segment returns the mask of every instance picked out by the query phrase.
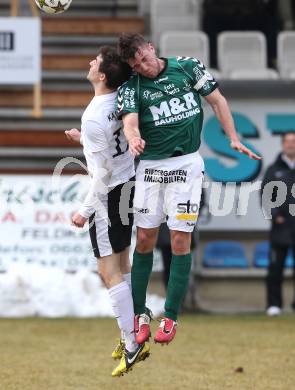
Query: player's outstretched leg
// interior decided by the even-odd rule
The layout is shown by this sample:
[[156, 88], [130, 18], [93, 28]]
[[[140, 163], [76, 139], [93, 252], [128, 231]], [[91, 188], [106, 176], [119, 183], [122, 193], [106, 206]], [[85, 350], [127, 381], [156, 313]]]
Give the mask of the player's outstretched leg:
[[176, 333], [177, 323], [177, 318], [180, 307], [188, 287], [189, 277], [191, 267], [192, 259], [191, 253], [184, 255], [173, 255], [172, 257], [169, 280], [165, 305], [165, 316], [160, 325], [154, 337], [154, 341], [158, 343], [167, 344], [172, 341]]
[[[131, 280], [131, 270], [129, 256], [129, 247], [124, 250], [124, 251], [120, 253], [120, 267], [123, 278], [127, 283], [131, 293], [132, 293]], [[123, 355], [125, 348], [126, 344], [125, 339], [125, 333], [122, 329], [121, 332], [121, 337], [117, 340], [117, 344], [113, 351], [112, 352], [111, 356], [114, 360], [121, 359]], [[118, 312], [117, 308], [114, 308], [115, 316], [118, 317], [120, 313]]]
[[[133, 322], [134, 314], [133, 308], [132, 295], [129, 286], [125, 280], [121, 282], [108, 289], [109, 294], [111, 303], [117, 320], [118, 326], [121, 331], [121, 341], [124, 334], [124, 342], [126, 347], [129, 351], [133, 351], [136, 349], [137, 345], [134, 334], [134, 326]], [[117, 356], [119, 358], [121, 357]]]
[[135, 351], [131, 352], [129, 352], [126, 348], [122, 357], [118, 366], [114, 369], [112, 373], [112, 377], [118, 377], [122, 376], [132, 370], [132, 369], [135, 364], [145, 360], [150, 354], [150, 348], [148, 343], [143, 343], [145, 344], [138, 345], [138, 346]]
[[131, 274], [132, 284], [132, 293], [134, 305], [134, 309], [135, 317], [134, 324], [136, 343], [141, 344], [148, 340], [150, 336], [150, 322], [151, 318], [150, 311], [147, 311], [145, 306], [146, 300], [146, 294], [148, 283], [152, 269], [153, 263], [153, 252], [142, 254], [144, 253], [138, 253], [135, 249], [133, 260], [132, 270]]

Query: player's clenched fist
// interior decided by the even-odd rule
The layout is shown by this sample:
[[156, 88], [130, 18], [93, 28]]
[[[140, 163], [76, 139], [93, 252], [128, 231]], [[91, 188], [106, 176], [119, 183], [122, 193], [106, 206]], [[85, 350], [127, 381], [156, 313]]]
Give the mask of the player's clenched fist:
[[129, 149], [131, 153], [135, 156], [137, 156], [143, 152], [145, 146], [145, 142], [142, 138], [138, 137], [133, 137], [129, 142]]
[[75, 128], [74, 128], [70, 130], [66, 130], [65, 133], [66, 136], [69, 140], [80, 143], [81, 134], [79, 130]]
[[72, 225], [76, 226], [77, 227], [82, 228], [87, 220], [88, 219], [82, 216], [78, 213], [76, 212], [72, 217]]

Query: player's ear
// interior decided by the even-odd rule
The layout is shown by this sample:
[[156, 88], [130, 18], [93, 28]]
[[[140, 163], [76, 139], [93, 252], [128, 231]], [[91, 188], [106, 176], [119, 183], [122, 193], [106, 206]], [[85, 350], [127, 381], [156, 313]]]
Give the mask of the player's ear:
[[151, 42], [148, 42], [148, 49], [154, 53], [155, 53], [155, 48]]
[[148, 49], [150, 53], [154, 56], [156, 56], [156, 50], [154, 45], [150, 42], [148, 44]]
[[103, 82], [107, 81], [106, 80], [106, 76], [105, 73], [100, 73], [99, 76], [99, 80]]

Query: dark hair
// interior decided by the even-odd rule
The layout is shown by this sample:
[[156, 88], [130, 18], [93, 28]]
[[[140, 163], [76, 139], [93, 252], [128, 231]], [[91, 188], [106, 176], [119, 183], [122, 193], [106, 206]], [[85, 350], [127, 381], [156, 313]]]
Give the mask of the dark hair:
[[295, 135], [293, 134], [295, 134], [295, 130], [288, 130], [287, 132], [283, 133], [281, 137], [283, 143], [285, 140], [286, 136], [287, 136], [291, 134]]
[[142, 35], [138, 34], [127, 33], [123, 33], [119, 36], [118, 47], [118, 52], [120, 56], [123, 61], [126, 61], [131, 58], [134, 58], [137, 51], [139, 47], [146, 45], [148, 43], [144, 38]]
[[98, 55], [101, 55], [102, 59], [99, 69], [99, 71], [105, 74], [107, 79], [106, 86], [111, 89], [116, 89], [129, 79], [132, 73], [132, 70], [129, 65], [122, 61], [115, 48], [110, 46], [103, 46], [99, 48]]

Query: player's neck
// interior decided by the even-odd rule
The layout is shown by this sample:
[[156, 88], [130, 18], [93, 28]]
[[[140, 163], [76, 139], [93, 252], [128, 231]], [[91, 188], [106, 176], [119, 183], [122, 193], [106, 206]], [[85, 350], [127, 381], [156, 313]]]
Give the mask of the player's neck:
[[115, 90], [107, 88], [105, 85], [99, 84], [94, 85], [93, 83], [94, 90], [95, 96], [100, 96], [109, 94], [114, 92]]
[[161, 59], [162, 58], [157, 58], [158, 68], [158, 75], [163, 71], [166, 66], [166, 64], [165, 60]]

